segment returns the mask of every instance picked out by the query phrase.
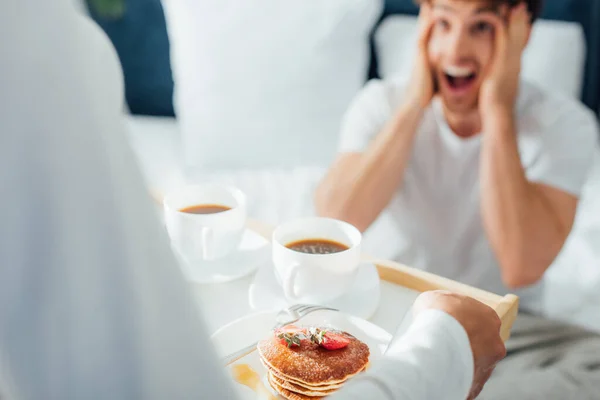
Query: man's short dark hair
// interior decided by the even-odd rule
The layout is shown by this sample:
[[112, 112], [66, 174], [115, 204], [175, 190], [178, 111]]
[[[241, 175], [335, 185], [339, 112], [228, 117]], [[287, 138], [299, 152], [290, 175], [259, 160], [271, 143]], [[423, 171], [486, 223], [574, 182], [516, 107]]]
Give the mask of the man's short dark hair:
[[[512, 7], [517, 5], [523, 2], [527, 4], [528, 9], [532, 16], [532, 22], [539, 17], [541, 13], [543, 4], [543, 0], [486, 0], [494, 5], [498, 5], [506, 4]], [[416, 0], [416, 3], [419, 4], [423, 3], [425, 1], [432, 1], [430, 0]], [[470, 1], [466, 0], [464, 1]], [[483, 0], [481, 1], [487, 1]]]

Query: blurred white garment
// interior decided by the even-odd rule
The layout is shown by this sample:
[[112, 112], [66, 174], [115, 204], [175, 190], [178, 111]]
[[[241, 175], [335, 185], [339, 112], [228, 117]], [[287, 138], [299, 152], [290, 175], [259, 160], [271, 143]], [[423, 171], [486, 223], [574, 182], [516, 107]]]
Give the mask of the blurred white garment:
[[117, 58], [106, 38], [91, 22], [75, 14], [71, 0], [52, 1], [8, 0], [9, 13], [1, 12], [0, 77], [0, 177], [3, 209], [0, 227], [0, 351], [7, 388], [15, 399], [186, 399], [206, 397], [217, 399], [234, 398], [234, 392], [219, 368], [213, 368], [217, 359], [189, 291], [173, 260], [164, 232], [158, 224], [126, 137], [121, 113], [123, 95], [122, 78]]
[[[174, 260], [124, 133], [122, 79], [117, 59], [106, 38], [87, 20], [76, 14], [71, 0], [48, 2], [29, 0], [6, 0], [0, 19], [0, 33], [6, 40], [0, 41], [0, 187], [3, 207], [0, 228], [0, 399], [5, 400], [37, 400], [234, 399], [235, 393], [218, 362], [193, 298]], [[448, 315], [434, 310], [419, 315], [406, 335], [388, 351], [388, 357], [332, 398], [354, 399], [465, 399], [473, 378], [473, 358], [464, 329]]]

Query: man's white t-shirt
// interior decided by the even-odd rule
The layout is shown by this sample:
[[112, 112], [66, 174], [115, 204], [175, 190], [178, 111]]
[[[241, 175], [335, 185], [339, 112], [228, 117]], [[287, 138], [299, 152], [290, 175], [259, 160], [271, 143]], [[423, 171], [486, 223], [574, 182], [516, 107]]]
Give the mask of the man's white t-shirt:
[[[480, 149], [486, 132], [466, 139], [455, 135], [445, 121], [440, 98], [436, 97], [425, 111], [404, 176], [403, 183], [389, 205], [387, 210], [397, 224], [400, 235], [397, 239], [399, 249], [397, 259], [406, 264], [500, 294], [509, 292], [502, 282], [498, 263], [486, 237], [480, 213]], [[526, 82], [522, 82], [516, 108], [519, 147], [521, 159], [528, 180], [545, 184], [578, 196], [591, 166], [598, 133], [594, 114], [575, 100], [546, 92]], [[368, 83], [351, 105], [342, 123], [340, 151], [344, 153], [365, 151], [373, 139], [397, 111], [402, 101], [405, 85], [399, 81], [385, 81], [375, 80]], [[539, 284], [519, 293], [533, 302], [541, 288]]]

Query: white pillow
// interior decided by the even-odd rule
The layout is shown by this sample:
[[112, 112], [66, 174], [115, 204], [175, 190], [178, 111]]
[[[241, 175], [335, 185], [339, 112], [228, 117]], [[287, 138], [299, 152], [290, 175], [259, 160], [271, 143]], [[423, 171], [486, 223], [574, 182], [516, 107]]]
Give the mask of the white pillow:
[[336, 153], [339, 122], [350, 101], [365, 82], [370, 56], [368, 38], [382, 10], [382, 0], [254, 0], [250, 1], [226, 0], [163, 0], [171, 45], [171, 58], [175, 82], [175, 107], [182, 131], [183, 146], [187, 165], [209, 169], [309, 165], [327, 165]]
[[[529, 44], [523, 56], [522, 73], [524, 78], [548, 90], [558, 91], [576, 98], [580, 98], [582, 89], [586, 51], [585, 37], [581, 26], [578, 23], [540, 20], [535, 22]], [[413, 56], [416, 49], [416, 37], [417, 18], [412, 16], [392, 16], [385, 19], [377, 30], [375, 37], [379, 74], [383, 78], [394, 76], [409, 76], [411, 70]]]

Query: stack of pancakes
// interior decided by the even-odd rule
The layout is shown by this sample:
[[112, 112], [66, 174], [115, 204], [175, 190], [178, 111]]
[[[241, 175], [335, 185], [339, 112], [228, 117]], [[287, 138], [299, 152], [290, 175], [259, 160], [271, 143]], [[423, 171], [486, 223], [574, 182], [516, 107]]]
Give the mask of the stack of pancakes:
[[293, 400], [318, 399], [329, 395], [340, 389], [347, 380], [364, 370], [368, 364], [370, 352], [368, 346], [348, 333], [342, 333], [350, 339], [349, 345], [343, 349], [335, 350], [328, 350], [310, 341], [303, 341], [299, 347], [289, 347], [284, 344], [275, 336], [258, 343], [258, 350], [261, 361], [268, 371], [268, 380], [273, 389], [286, 399]]

